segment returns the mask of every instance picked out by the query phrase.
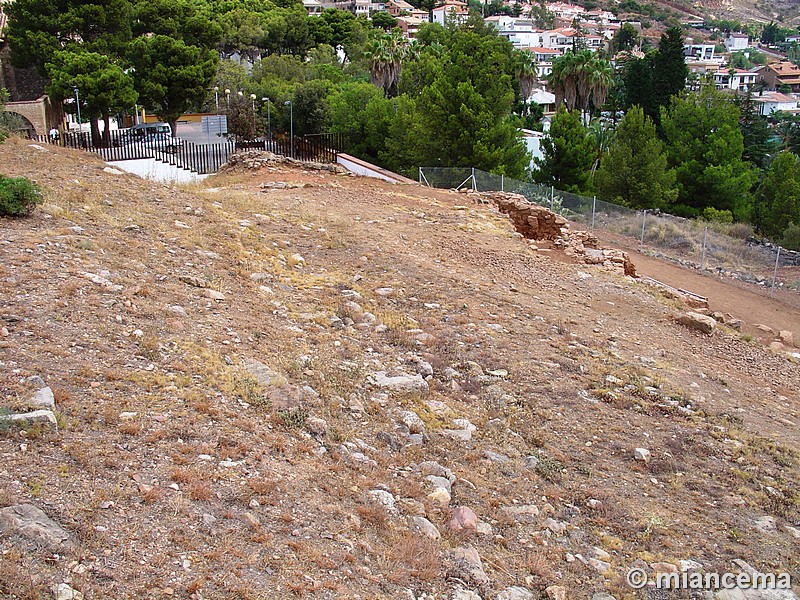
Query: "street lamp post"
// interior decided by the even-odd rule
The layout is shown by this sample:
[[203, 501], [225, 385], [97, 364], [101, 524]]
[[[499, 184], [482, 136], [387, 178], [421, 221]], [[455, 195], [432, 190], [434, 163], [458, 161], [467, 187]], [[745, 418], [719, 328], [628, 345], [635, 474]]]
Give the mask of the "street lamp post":
[[79, 135], [81, 131], [81, 121], [82, 123], [80, 108], [79, 91], [76, 86], [73, 90], [75, 95], [76, 101], [77, 113], [78, 125]]
[[256, 95], [253, 93], [251, 93], [250, 96], [252, 108], [253, 118], [253, 139], [257, 138], [256, 137], [256, 118], [255, 105]]
[[219, 86], [214, 86], [213, 90], [215, 94], [215, 105], [216, 111], [218, 114], [219, 110]]
[[231, 90], [227, 88], [224, 91], [226, 98], [226, 107], [229, 108], [229, 105]]
[[294, 147], [293, 124], [293, 104], [291, 100], [287, 100], [284, 104], [290, 106], [290, 147], [291, 157], [294, 158]]
[[266, 101], [268, 105], [268, 134], [267, 138], [270, 142], [271, 140], [271, 103], [269, 98], [268, 97], [264, 97], [261, 102]]

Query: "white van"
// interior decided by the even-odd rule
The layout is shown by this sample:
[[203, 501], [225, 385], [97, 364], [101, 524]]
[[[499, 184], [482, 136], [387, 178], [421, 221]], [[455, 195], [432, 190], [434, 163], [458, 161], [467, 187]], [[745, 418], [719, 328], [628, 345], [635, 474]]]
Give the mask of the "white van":
[[129, 131], [130, 136], [135, 140], [141, 139], [150, 134], [160, 134], [164, 133], [172, 136], [172, 131], [170, 126], [168, 123], [160, 122], [154, 123], [141, 123], [133, 126]]

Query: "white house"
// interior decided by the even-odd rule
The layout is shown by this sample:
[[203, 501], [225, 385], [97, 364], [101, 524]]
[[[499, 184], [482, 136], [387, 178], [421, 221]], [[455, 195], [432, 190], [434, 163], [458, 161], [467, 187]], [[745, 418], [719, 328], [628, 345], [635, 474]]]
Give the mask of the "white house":
[[749, 35], [737, 33], [730, 33], [724, 38], [724, 43], [727, 53], [735, 52], [745, 50], [749, 47], [750, 41]]
[[726, 89], [741, 91], [745, 91], [755, 86], [758, 73], [749, 71], [737, 69], [733, 71], [720, 69], [714, 73], [714, 81], [717, 89], [721, 90]]
[[498, 35], [505, 37], [517, 48], [541, 45], [541, 38], [542, 32], [537, 29], [532, 20], [512, 17], [501, 15], [485, 18], [485, 22], [490, 25], [498, 31]]
[[711, 61], [715, 60], [715, 44], [690, 44], [684, 44], [684, 55], [686, 58], [705, 61]]
[[323, 4], [318, 0], [303, 0], [304, 7], [307, 11], [310, 16], [320, 16], [324, 8]]
[[531, 165], [530, 164], [531, 169], [537, 169], [536, 159], [543, 160], [543, 154], [541, 148], [541, 141], [545, 134], [546, 133], [525, 129], [521, 129], [523, 136], [523, 140], [526, 146], [527, 151], [531, 154], [532, 158]]
[[534, 89], [528, 100], [529, 103], [535, 103], [543, 107], [543, 114], [546, 116], [551, 116], [556, 114], [555, 94], [542, 89]]
[[577, 17], [582, 17], [586, 11], [584, 7], [562, 2], [553, 2], [546, 5], [548, 11], [558, 18], [572, 20]]
[[438, 23], [443, 26], [450, 22], [455, 22], [460, 24], [466, 21], [468, 17], [467, 3], [456, 0], [448, 0], [443, 4], [439, 5], [432, 10], [432, 22]]
[[537, 72], [539, 79], [545, 79], [552, 71], [552, 62], [554, 58], [560, 56], [561, 54], [558, 50], [541, 47], [534, 46], [521, 48], [530, 52], [534, 55], [537, 63]]
[[759, 114], [767, 116], [775, 112], [781, 111], [790, 112], [796, 112], [798, 109], [798, 100], [790, 96], [772, 91], [765, 91], [762, 93], [752, 95], [753, 102], [755, 102], [759, 108]]

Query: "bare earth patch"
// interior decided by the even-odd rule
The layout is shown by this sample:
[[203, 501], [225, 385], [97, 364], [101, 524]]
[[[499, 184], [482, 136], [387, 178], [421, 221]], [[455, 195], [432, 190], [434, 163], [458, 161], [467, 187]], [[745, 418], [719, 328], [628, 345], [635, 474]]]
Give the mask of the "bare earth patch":
[[[800, 411], [798, 363], [723, 325], [709, 336], [679, 325], [674, 319], [683, 309], [637, 281], [531, 250], [504, 215], [455, 193], [285, 166], [217, 176], [197, 186], [175, 189], [103, 171], [104, 163], [79, 152], [34, 148], [15, 140], [0, 146], [3, 174], [36, 178], [47, 190], [46, 204], [27, 219], [0, 221], [0, 408], [23, 411], [33, 394], [25, 378], [39, 375], [54, 394], [58, 427], [0, 428], [0, 508], [29, 504], [40, 509], [77, 541], [66, 550], [30, 545], [15, 531], [0, 532], [0, 597], [52, 599], [54, 586], [65, 584], [91, 598], [448, 598], [457, 587], [491, 599], [509, 586], [525, 587], [535, 599], [562, 585], [571, 599], [606, 591], [619, 599], [637, 597], [623, 580], [629, 566], [696, 560], [707, 571], [727, 572], [741, 558], [760, 571], [800, 573]], [[764, 297], [764, 307], [778, 312], [797, 310]], [[648, 449], [647, 461], [635, 458], [637, 448]]]

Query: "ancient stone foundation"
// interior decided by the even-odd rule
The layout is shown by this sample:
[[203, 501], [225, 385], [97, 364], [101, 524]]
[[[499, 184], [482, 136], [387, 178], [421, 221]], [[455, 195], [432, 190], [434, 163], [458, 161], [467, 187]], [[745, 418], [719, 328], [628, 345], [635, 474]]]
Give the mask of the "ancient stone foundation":
[[609, 270], [636, 277], [635, 267], [626, 252], [620, 250], [600, 247], [597, 238], [589, 232], [580, 230], [571, 230], [567, 220], [544, 207], [531, 203], [523, 195], [504, 192], [471, 193], [478, 202], [495, 204], [499, 211], [509, 216], [517, 232], [530, 240], [551, 242], [553, 247], [561, 249], [566, 254], [585, 264], [598, 265]]

